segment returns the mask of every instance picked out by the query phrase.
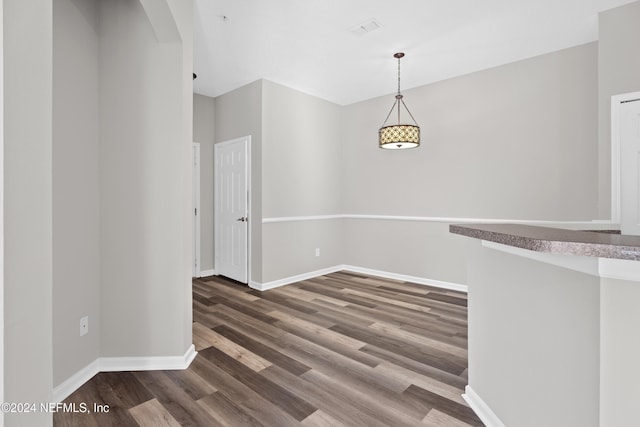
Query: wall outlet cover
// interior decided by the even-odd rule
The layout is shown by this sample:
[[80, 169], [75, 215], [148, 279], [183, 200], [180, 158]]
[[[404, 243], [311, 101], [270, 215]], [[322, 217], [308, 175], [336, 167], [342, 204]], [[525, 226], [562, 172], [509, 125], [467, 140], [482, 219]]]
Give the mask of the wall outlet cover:
[[88, 320], [88, 316], [87, 316], [80, 318], [80, 336], [86, 335], [88, 332], [88, 328], [89, 324]]

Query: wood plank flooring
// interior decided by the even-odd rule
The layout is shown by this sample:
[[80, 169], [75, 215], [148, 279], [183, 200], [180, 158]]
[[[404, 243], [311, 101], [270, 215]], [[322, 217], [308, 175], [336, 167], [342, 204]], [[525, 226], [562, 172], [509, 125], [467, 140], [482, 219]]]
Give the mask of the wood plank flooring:
[[55, 426], [323, 426], [483, 426], [481, 422], [461, 397], [467, 378], [467, 324], [466, 295], [462, 293], [347, 272], [339, 272], [260, 293], [219, 276], [193, 280], [193, 339], [198, 354], [189, 369], [182, 371], [164, 371], [100, 373], [69, 397], [65, 403], [109, 405], [109, 413], [55, 413]]

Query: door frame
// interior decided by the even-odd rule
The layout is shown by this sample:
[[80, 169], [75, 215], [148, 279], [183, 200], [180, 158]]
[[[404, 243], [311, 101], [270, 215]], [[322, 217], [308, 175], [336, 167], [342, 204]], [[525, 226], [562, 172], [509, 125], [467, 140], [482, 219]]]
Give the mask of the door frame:
[[192, 164], [193, 168], [192, 179], [192, 201], [193, 223], [192, 228], [193, 240], [192, 273], [192, 277], [198, 278], [201, 277], [200, 270], [201, 262], [201, 224], [200, 215], [201, 211], [200, 206], [200, 143], [193, 142], [192, 145]]
[[632, 92], [623, 94], [615, 95], [611, 97], [611, 221], [619, 224], [621, 220], [621, 191], [620, 176], [621, 172], [620, 161], [620, 156], [622, 141], [621, 122], [620, 124], [622, 104], [629, 102], [635, 101], [640, 99], [640, 92]]
[[[239, 138], [214, 143], [214, 181], [218, 180], [218, 171], [216, 168], [216, 158], [221, 147], [234, 143], [244, 142], [246, 149], [246, 164], [247, 210], [247, 261], [246, 270], [247, 284], [251, 283], [252, 276], [251, 271], [252, 249], [252, 228], [253, 220], [251, 198], [252, 200], [251, 170], [252, 160], [251, 139], [251, 135], [247, 135]], [[219, 271], [219, 263], [218, 249], [220, 245], [219, 237], [217, 231], [219, 227], [218, 218], [216, 214], [216, 208], [219, 196], [214, 182], [214, 268], [217, 276]]]

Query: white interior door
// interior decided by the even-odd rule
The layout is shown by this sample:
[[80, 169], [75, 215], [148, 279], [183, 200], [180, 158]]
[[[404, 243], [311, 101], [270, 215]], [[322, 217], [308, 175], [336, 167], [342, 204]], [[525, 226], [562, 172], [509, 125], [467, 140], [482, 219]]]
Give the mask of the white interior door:
[[243, 283], [248, 283], [249, 191], [249, 174], [250, 136], [238, 139], [215, 144], [214, 149], [215, 181], [215, 192], [214, 196], [215, 212], [215, 266], [216, 274], [225, 276]]
[[193, 203], [193, 225], [192, 229], [193, 237], [193, 252], [192, 273], [192, 277], [200, 277], [200, 143], [193, 143], [192, 155], [193, 157], [193, 182], [193, 193], [192, 197]]
[[640, 235], [640, 100], [626, 102], [621, 105], [620, 116], [620, 135], [621, 139], [620, 154], [620, 182], [621, 208], [620, 212], [621, 230], [622, 234]]

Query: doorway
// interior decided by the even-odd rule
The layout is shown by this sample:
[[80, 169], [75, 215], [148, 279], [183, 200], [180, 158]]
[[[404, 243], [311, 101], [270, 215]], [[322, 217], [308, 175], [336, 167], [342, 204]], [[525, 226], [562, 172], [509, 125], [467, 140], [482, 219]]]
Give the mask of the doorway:
[[251, 137], [248, 136], [214, 144], [214, 226], [215, 268], [216, 274], [224, 276], [245, 284], [249, 283], [250, 207], [250, 155]]

